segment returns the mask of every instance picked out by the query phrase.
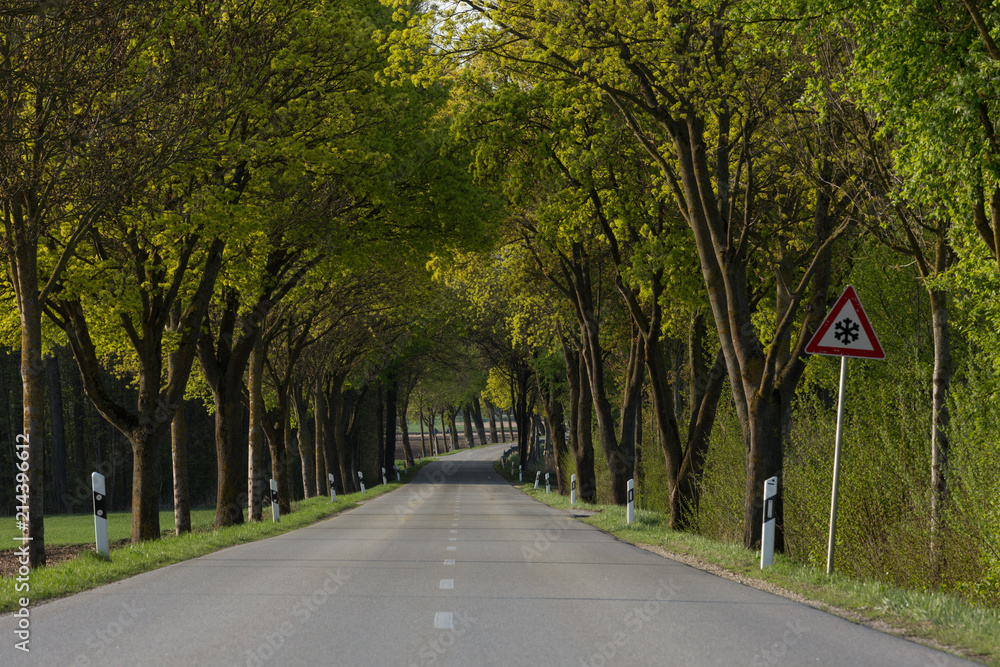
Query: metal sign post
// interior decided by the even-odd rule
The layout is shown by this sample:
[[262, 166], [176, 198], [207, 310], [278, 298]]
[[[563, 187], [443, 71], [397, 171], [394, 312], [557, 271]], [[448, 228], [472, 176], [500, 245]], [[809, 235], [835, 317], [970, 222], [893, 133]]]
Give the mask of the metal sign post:
[[839, 484], [839, 474], [842, 446], [844, 411], [847, 371], [847, 356], [842, 356], [841, 363], [838, 398], [838, 407], [836, 427], [832, 488], [829, 528], [826, 573], [829, 575], [833, 573], [835, 546], [835, 539]]

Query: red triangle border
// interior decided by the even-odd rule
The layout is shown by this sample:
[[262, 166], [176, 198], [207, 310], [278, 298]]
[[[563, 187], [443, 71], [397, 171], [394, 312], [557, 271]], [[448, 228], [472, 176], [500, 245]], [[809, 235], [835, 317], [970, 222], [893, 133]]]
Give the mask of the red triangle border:
[[[871, 326], [870, 322], [853, 287], [848, 285], [813, 336], [805, 349], [805, 353], [833, 356], [842, 356], [873, 359], [885, 359], [885, 354], [881, 345]], [[858, 315], [862, 327], [872, 345], [873, 350], [859, 350], [846, 347], [822, 346], [819, 343], [830, 328], [839, 318], [840, 313], [847, 301], [851, 301]]]

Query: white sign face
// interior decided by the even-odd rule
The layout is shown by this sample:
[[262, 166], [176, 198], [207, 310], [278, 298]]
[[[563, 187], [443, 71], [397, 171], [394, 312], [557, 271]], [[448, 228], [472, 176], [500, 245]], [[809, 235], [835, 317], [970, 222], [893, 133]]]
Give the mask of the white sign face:
[[861, 350], [871, 352], [875, 349], [865, 330], [860, 326], [860, 318], [852, 302], [848, 301], [840, 311], [834, 321], [834, 325], [830, 327], [818, 343], [819, 347], [832, 348], [847, 348], [853, 350]]

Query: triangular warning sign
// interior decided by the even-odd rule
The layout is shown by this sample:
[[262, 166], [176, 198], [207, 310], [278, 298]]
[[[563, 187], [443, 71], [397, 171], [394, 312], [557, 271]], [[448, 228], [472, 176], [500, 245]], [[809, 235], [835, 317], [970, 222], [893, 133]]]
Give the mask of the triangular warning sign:
[[875, 359], [884, 359], [885, 354], [875, 334], [853, 287], [849, 285], [840, 297], [805, 348], [806, 353], [823, 355], [857, 357]]

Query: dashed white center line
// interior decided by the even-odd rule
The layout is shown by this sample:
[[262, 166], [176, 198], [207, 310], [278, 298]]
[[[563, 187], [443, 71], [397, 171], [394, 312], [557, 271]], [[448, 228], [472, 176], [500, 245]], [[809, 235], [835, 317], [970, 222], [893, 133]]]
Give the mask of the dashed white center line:
[[457, 534], [458, 530], [456, 529], [451, 529], [450, 532], [452, 534]]
[[457, 538], [455, 537], [451, 537], [450, 536], [449, 541], [457, 541]]
[[449, 551], [457, 551], [457, 546], [448, 546], [446, 549]]
[[451, 612], [435, 612], [434, 625], [435, 629], [449, 630], [454, 628], [453, 613]]
[[455, 559], [447, 559], [444, 561], [444, 565], [448, 566], [449, 565], [455, 565], [456, 562]]
[[440, 579], [440, 589], [454, 589], [454, 579]]

